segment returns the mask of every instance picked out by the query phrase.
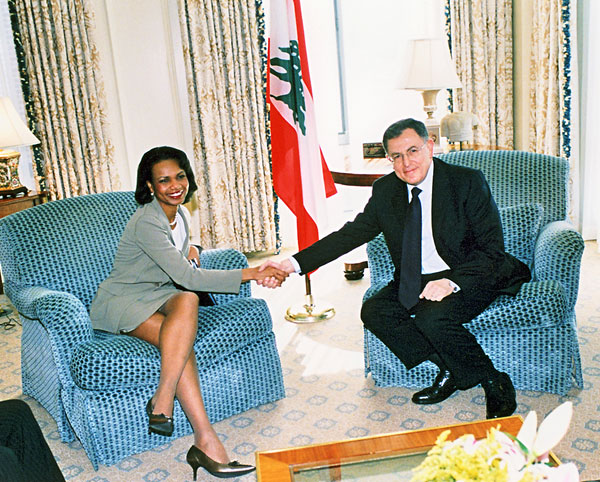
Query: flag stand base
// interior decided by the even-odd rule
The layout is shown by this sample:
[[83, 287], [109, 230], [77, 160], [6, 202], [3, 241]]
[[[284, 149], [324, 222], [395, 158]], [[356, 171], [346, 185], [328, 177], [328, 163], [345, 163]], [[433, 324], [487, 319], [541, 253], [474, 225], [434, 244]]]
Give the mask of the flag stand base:
[[315, 305], [313, 297], [311, 293], [310, 278], [305, 275], [306, 289], [305, 303], [300, 306], [293, 307], [288, 308], [285, 315], [285, 319], [288, 321], [300, 324], [306, 324], [318, 322], [333, 318], [335, 315], [335, 309], [332, 307], [325, 308], [322, 306]]

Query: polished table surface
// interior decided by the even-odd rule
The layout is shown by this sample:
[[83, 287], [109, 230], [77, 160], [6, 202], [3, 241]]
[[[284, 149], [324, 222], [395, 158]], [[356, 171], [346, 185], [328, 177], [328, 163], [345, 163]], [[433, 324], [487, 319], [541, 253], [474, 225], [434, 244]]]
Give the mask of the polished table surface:
[[473, 434], [477, 439], [484, 438], [490, 428], [499, 426], [501, 430], [516, 437], [523, 421], [519, 415], [491, 420], [486, 420], [401, 432], [376, 435], [333, 442], [281, 449], [256, 452], [257, 482], [292, 482], [297, 468], [316, 466], [329, 467], [338, 475], [330, 480], [343, 480], [339, 475], [339, 470], [344, 461], [352, 461], [358, 458], [366, 461], [384, 457], [394, 454], [429, 450], [441, 433], [446, 430], [450, 431], [450, 440], [466, 434]]

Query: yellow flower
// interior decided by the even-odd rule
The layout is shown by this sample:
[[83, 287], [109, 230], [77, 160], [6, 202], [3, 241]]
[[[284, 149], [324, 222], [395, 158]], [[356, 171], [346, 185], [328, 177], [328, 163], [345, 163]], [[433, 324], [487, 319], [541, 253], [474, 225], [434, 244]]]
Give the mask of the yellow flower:
[[494, 482], [508, 482], [507, 468], [494, 457], [501, 449], [501, 445], [495, 438], [492, 431], [487, 438], [477, 442], [472, 435], [463, 435], [451, 443], [446, 440], [451, 431], [445, 431], [438, 438], [434, 447], [428, 452], [428, 456], [414, 471], [412, 482], [442, 482], [471, 481]]
[[565, 402], [550, 413], [536, 431], [537, 422], [535, 412], [531, 412], [526, 418], [520, 431], [516, 438], [503, 433], [497, 428], [491, 428], [486, 437], [481, 440], [476, 440], [473, 435], [464, 435], [453, 441], [448, 441], [449, 430], [442, 432], [425, 459], [413, 472], [412, 482], [463, 482], [470, 481], [493, 482], [579, 482], [579, 476], [576, 466], [571, 463], [553, 467], [547, 463], [547, 453], [566, 433], [572, 414], [572, 402]]

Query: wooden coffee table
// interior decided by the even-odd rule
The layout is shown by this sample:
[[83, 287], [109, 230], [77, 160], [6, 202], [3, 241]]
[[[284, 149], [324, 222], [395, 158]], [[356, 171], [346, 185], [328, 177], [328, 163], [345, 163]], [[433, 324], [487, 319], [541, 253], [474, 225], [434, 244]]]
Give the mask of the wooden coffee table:
[[[484, 438], [491, 427], [499, 427], [502, 431], [516, 436], [522, 424], [521, 416], [510, 417], [410, 431], [387, 434], [278, 450], [256, 452], [257, 478], [259, 482], [291, 482], [304, 480], [303, 471], [308, 472], [321, 469], [317, 480], [323, 480], [323, 471], [331, 481], [342, 480], [342, 471], [345, 464], [371, 464], [388, 460], [395, 455], [403, 455], [410, 464], [412, 468], [417, 466], [442, 432], [449, 429], [451, 433], [449, 439], [452, 440], [466, 434], [472, 434], [477, 438]], [[311, 480], [309, 475], [305, 480]]]

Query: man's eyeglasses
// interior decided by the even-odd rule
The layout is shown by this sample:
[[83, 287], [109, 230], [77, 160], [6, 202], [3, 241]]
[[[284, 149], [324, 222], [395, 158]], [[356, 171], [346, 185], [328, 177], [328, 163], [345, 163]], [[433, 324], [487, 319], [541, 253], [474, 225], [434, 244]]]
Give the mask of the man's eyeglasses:
[[407, 150], [406, 153], [393, 153], [386, 158], [393, 163], [399, 160], [403, 161], [405, 157], [409, 160], [412, 161], [416, 160], [419, 153], [428, 143], [424, 143], [421, 147], [412, 147]]

